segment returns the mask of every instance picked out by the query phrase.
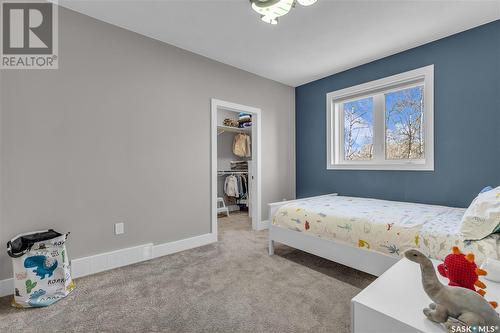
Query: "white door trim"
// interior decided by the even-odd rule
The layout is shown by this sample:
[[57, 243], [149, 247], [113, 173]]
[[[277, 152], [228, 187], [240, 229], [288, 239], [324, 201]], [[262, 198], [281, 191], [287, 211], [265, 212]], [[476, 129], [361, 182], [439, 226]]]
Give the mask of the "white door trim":
[[243, 112], [252, 114], [252, 160], [255, 160], [253, 174], [256, 186], [256, 190], [255, 206], [252, 215], [252, 228], [257, 231], [261, 226], [261, 183], [261, 109], [212, 98], [211, 101], [211, 202], [211, 233], [217, 236], [217, 210], [216, 212], [217, 201], [217, 114], [218, 110], [226, 110], [238, 112]]

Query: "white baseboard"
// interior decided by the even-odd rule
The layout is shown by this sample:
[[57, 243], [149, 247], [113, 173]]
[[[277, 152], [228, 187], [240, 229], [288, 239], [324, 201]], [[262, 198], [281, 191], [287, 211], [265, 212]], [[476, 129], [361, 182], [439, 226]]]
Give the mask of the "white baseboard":
[[257, 230], [259, 231], [264, 230], [269, 228], [269, 221], [267, 220], [262, 220], [264, 221], [259, 221], [258, 225], [257, 226]]
[[155, 258], [194, 248], [206, 245], [217, 241], [217, 237], [216, 234], [209, 233], [203, 235], [197, 236], [190, 238], [157, 245], [154, 246], [152, 250], [152, 257]]
[[[132, 264], [143, 261], [206, 245], [217, 241], [217, 235], [210, 233], [176, 241], [155, 245], [151, 243], [141, 245], [85, 257], [71, 260], [72, 277], [77, 278]], [[12, 294], [14, 289], [14, 281], [11, 277], [10, 279], [0, 280], [0, 297], [6, 296]]]
[[141, 245], [90, 256], [74, 259], [71, 262], [72, 277], [77, 278], [124, 266], [136, 263], [142, 261], [152, 259], [152, 253], [153, 243]]

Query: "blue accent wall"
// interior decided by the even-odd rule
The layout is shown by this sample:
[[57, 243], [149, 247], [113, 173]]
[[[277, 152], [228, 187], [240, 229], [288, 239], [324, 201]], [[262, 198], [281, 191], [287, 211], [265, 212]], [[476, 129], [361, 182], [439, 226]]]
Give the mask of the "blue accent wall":
[[[296, 88], [296, 175], [297, 197], [304, 197], [334, 192], [344, 195], [368, 197], [392, 200], [438, 204], [465, 208], [485, 185], [500, 186], [500, 20], [491, 23], [333, 75]], [[431, 64], [435, 65], [434, 134], [435, 158], [435, 171], [382, 171], [326, 170], [326, 93], [425, 66]], [[332, 64], [336, 56], [332, 55]]]

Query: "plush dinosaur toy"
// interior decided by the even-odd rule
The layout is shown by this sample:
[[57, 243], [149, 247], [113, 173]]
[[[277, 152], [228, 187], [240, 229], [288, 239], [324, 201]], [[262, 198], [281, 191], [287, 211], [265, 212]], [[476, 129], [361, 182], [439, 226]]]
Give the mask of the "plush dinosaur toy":
[[[476, 292], [466, 288], [455, 287], [443, 285], [438, 279], [433, 263], [422, 253], [415, 249], [409, 249], [404, 254], [406, 258], [420, 265], [423, 285], [424, 290], [429, 297], [434, 302], [422, 311], [428, 319], [438, 323], [444, 323], [449, 332], [464, 332], [463, 328], [463, 324], [470, 326], [487, 326], [500, 327], [500, 319], [499, 315], [489, 303], [481, 296]], [[457, 318], [459, 322], [456, 322]]]
[[[479, 280], [479, 276], [483, 276], [487, 274], [487, 272], [477, 267], [476, 263], [474, 262], [475, 258], [473, 252], [466, 255], [461, 253], [459, 248], [455, 246], [452, 249], [452, 253], [446, 256], [444, 263], [438, 265], [438, 270], [441, 275], [449, 279], [449, 286], [457, 286], [477, 291], [480, 295], [484, 296], [486, 292], [484, 290], [487, 286]], [[475, 290], [477, 286], [479, 289]]]

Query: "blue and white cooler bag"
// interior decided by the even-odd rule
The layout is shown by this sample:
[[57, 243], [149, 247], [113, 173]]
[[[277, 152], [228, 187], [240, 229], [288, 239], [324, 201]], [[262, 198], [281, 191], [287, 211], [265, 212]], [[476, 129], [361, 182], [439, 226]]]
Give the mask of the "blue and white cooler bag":
[[69, 233], [63, 234], [57, 232], [51, 229], [44, 231], [40, 231], [23, 234], [17, 236], [7, 243], [8, 252], [9, 256], [13, 258], [13, 266], [15, 291], [14, 298], [12, 302], [12, 306], [25, 308], [30, 307], [42, 307], [50, 305], [67, 296], [74, 288], [74, 284], [71, 277], [71, 269], [65, 245]]

